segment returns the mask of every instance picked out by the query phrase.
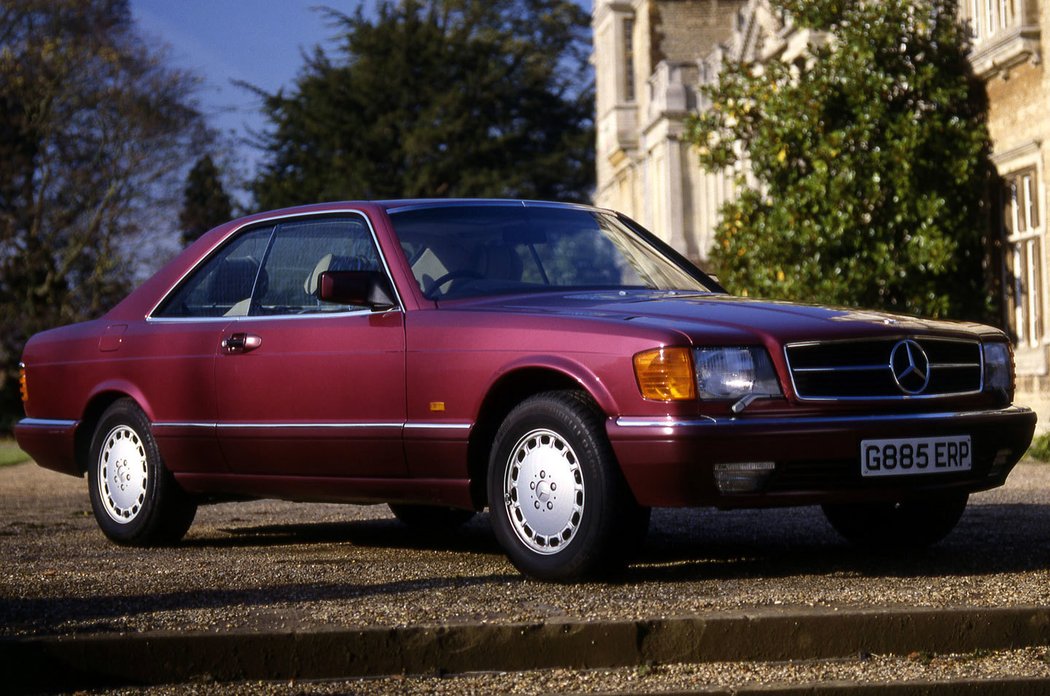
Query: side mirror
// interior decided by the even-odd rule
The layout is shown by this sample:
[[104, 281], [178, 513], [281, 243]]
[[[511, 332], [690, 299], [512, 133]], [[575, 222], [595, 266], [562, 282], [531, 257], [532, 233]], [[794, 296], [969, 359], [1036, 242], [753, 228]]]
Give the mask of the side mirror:
[[396, 307], [388, 281], [382, 271], [325, 271], [320, 274], [317, 293], [320, 300], [341, 305], [366, 306], [375, 311], [382, 311]]

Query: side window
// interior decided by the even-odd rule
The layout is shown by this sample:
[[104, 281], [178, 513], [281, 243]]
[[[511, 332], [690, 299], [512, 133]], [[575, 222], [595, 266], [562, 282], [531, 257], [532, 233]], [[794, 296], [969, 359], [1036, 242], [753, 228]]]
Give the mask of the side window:
[[231, 316], [242, 316], [246, 314], [255, 284], [265, 279], [258, 272], [273, 230], [273, 225], [253, 229], [236, 237], [182, 283], [154, 313], [153, 317], [168, 318], [197, 318]]
[[368, 228], [362, 218], [320, 218], [279, 224], [264, 262], [261, 277], [267, 280], [257, 285], [250, 311], [252, 315], [301, 314], [346, 311], [349, 307], [322, 302], [317, 296], [319, 275], [325, 271], [375, 271], [380, 269], [380, 261]]

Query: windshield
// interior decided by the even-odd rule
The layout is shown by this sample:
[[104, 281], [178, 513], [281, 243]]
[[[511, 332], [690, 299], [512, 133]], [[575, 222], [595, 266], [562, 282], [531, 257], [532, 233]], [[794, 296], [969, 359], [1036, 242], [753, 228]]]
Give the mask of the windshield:
[[458, 298], [559, 289], [636, 289], [708, 292], [715, 290], [704, 286], [697, 271], [681, 267], [654, 245], [610, 214], [584, 209], [548, 207], [525, 207], [519, 204], [506, 206], [478, 205], [428, 207], [389, 211], [395, 230], [421, 290], [428, 299]]

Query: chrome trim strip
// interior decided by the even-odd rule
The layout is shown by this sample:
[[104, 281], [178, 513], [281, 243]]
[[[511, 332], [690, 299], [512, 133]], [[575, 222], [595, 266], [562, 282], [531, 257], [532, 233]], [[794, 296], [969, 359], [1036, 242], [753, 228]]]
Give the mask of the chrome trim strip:
[[672, 428], [683, 427], [690, 427], [700, 425], [711, 425], [720, 422], [716, 419], [708, 416], [702, 416], [696, 419], [656, 419], [645, 417], [628, 417], [620, 416], [615, 421], [616, 425], [622, 427], [668, 427]]
[[[147, 324], [159, 324], [196, 323], [229, 323], [234, 317], [157, 317], [147, 316], [145, 320]], [[172, 285], [172, 290], [178, 285]]]
[[620, 417], [615, 420], [616, 425], [622, 427], [659, 427], [682, 428], [722, 426], [832, 425], [846, 423], [889, 423], [911, 421], [929, 421], [934, 420], [1008, 417], [1031, 412], [1027, 407], [1013, 406], [1006, 409], [985, 411], [943, 412], [928, 413], [864, 415], [854, 416], [784, 417], [768, 417], [754, 416], [742, 418], [718, 418], [703, 416], [693, 419], [664, 420], [641, 417]]
[[77, 426], [79, 421], [73, 420], [51, 419], [31, 418], [27, 417], [18, 421], [17, 425], [24, 427], [57, 428], [68, 428]]
[[[857, 365], [855, 366], [815, 367], [805, 368], [794, 368], [793, 373], [824, 373], [847, 372], [870, 371], [877, 371], [890, 369], [889, 365]], [[928, 367], [932, 370], [951, 369], [977, 369], [981, 367], [980, 363], [930, 363]]]
[[913, 333], [907, 334], [891, 334], [838, 339], [799, 341], [792, 342], [784, 345], [785, 348], [792, 347], [802, 347], [819, 346], [831, 344], [840, 344], [859, 343], [883, 340], [892, 342], [906, 339], [975, 344], [981, 347], [982, 341], [977, 337], [944, 336], [933, 334]]
[[955, 392], [940, 394], [908, 394], [881, 396], [801, 396], [793, 382], [792, 386], [795, 391], [796, 398], [801, 402], [876, 402], [899, 401], [926, 401], [938, 399], [949, 399], [980, 394], [984, 389], [961, 392]]
[[792, 369], [793, 373], [818, 373], [841, 372], [870, 371], [888, 370], [890, 365], [884, 364], [877, 365], [865, 365], [847, 366], [825, 367], [797, 368]]
[[[398, 305], [397, 311], [404, 311], [404, 304], [373, 226], [367, 214], [361, 208], [338, 208], [330, 210], [289, 213], [262, 218], [246, 222], [231, 230], [213, 250], [194, 264], [168, 288], [161, 298], [147, 313], [145, 318], [147, 322], [198, 321], [214, 321], [223, 320], [228, 322], [236, 317], [212, 317], [202, 318], [188, 317], [154, 318], [153, 314], [182, 283], [234, 237], [241, 233], [246, 228], [276, 222], [275, 228], [283, 220], [353, 214], [361, 217], [369, 229], [374, 246], [384, 269]], [[275, 315], [268, 317], [259, 315], [238, 318], [249, 319], [287, 317], [293, 315]], [[336, 314], [318, 313], [304, 316], [315, 318], [322, 316], [344, 316], [346, 313]], [[271, 237], [267, 250], [272, 243]]]
[[151, 324], [218, 322], [228, 324], [245, 321], [278, 321], [303, 320], [325, 318], [342, 318], [354, 316], [369, 316], [402, 311], [398, 307], [380, 312], [364, 309], [358, 309], [336, 312], [320, 312], [300, 314], [250, 315], [246, 316], [214, 317], [148, 317], [146, 321]]
[[[153, 429], [161, 428], [234, 429], [309, 429], [313, 428], [324, 429], [359, 429], [370, 428], [426, 430], [449, 430], [458, 431], [469, 430], [473, 427], [473, 423], [387, 422], [292, 423], [230, 423], [183, 421], [164, 421], [150, 424]], [[79, 421], [71, 420], [24, 418], [17, 424], [26, 427], [75, 427]]]
[[217, 423], [216, 427], [222, 429], [362, 429], [366, 428], [401, 429], [405, 424], [398, 422], [344, 422], [342, 423]]
[[434, 199], [428, 201], [424, 200], [417, 203], [405, 205], [396, 205], [396, 202], [388, 202], [385, 212], [390, 216], [394, 216], [400, 213], [439, 208], [486, 207], [490, 208], [500, 207], [544, 208], [581, 210], [596, 212], [608, 212], [603, 209], [584, 204], [555, 202], [524, 199]]
[[451, 200], [443, 200], [421, 201], [417, 203], [406, 205], [389, 205], [384, 209], [388, 216], [393, 216], [399, 213], [439, 208], [486, 207], [490, 208], [499, 207], [526, 207], [524, 199], [453, 199]]
[[157, 422], [152, 425], [153, 428], [250, 429], [303, 429], [314, 428], [325, 429], [400, 428], [416, 430], [468, 430], [473, 427], [473, 423], [452, 423], [402, 422], [351, 422], [329, 423], [230, 423], [208, 422]]
[[472, 428], [473, 424], [469, 423], [451, 423], [447, 424], [439, 423], [413, 422], [409, 422], [404, 425], [405, 429], [420, 430], [468, 430]]
[[151, 424], [152, 429], [163, 428], [189, 428], [212, 429], [216, 428], [217, 424], [213, 422], [156, 422]]

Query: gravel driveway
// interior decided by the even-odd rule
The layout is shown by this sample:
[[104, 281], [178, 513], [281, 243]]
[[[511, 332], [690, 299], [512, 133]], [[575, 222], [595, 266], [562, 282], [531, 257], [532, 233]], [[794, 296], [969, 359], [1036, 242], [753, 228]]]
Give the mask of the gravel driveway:
[[958, 528], [942, 543], [923, 554], [875, 557], [851, 549], [835, 535], [816, 508], [759, 511], [657, 510], [643, 554], [619, 582], [555, 586], [522, 578], [503, 557], [482, 514], [458, 534], [421, 535], [395, 521], [384, 506], [309, 505], [267, 501], [215, 505], [202, 508], [183, 545], [170, 549], [129, 549], [110, 544], [97, 529], [90, 513], [85, 481], [24, 465], [0, 468], [0, 635], [40, 635], [118, 631], [342, 628], [439, 622], [522, 622], [554, 618], [619, 619], [670, 617], [706, 611], [771, 607], [1050, 606], [1050, 466], [1022, 463], [1002, 489], [975, 495]]
[[[395, 522], [383, 506], [306, 505], [268, 501], [202, 507], [183, 545], [172, 549], [141, 550], [117, 547], [104, 539], [91, 517], [85, 482], [28, 465], [0, 468], [0, 635], [13, 636], [155, 631], [308, 630], [450, 622], [524, 622], [551, 619], [623, 619], [673, 617], [721, 610], [802, 607], [858, 608], [1050, 606], [1050, 466], [1027, 463], [1018, 467], [1005, 487], [975, 496], [956, 531], [934, 549], [913, 556], [871, 556], [852, 550], [836, 537], [817, 509], [721, 512], [709, 510], [657, 511], [641, 558], [619, 582], [553, 586], [521, 578], [504, 558], [481, 515], [459, 534], [422, 536]], [[1044, 647], [963, 655], [858, 656], [853, 659], [783, 663], [712, 663], [649, 665], [613, 669], [402, 677], [326, 682], [194, 683], [105, 693], [167, 695], [222, 694], [650, 692], [704, 688], [733, 690], [765, 684], [807, 693], [816, 685], [887, 684], [951, 680], [952, 687], [1040, 694], [1050, 681], [1050, 648]]]

